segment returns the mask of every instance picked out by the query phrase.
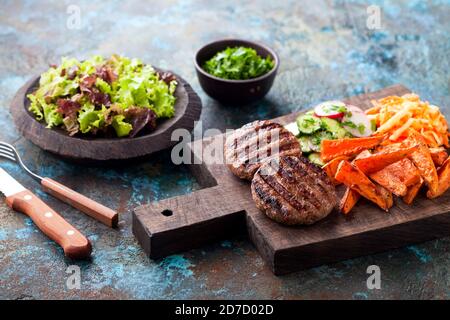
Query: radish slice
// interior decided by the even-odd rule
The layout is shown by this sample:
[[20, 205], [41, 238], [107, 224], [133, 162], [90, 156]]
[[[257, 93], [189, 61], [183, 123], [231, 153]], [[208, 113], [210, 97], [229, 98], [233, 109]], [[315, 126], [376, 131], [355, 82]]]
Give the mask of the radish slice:
[[322, 103], [321, 103], [314, 108], [314, 112], [317, 117], [326, 117], [334, 119], [338, 119], [343, 117], [345, 115], [346, 109], [346, 104], [341, 101], [327, 101]]
[[365, 113], [362, 109], [356, 106], [352, 105], [347, 105], [347, 111], [352, 112], [361, 113]]
[[348, 105], [346, 110], [348, 110], [342, 120], [342, 124], [344, 128], [354, 136], [359, 137], [365, 137], [369, 136], [373, 133], [371, 120], [367, 116], [362, 109], [355, 106]]

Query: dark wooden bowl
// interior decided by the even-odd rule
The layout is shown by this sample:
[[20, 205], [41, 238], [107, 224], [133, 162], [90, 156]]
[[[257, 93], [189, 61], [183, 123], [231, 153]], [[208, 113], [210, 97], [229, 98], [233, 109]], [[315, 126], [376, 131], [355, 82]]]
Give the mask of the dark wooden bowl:
[[[194, 63], [200, 84], [204, 91], [211, 97], [221, 102], [237, 104], [243, 104], [252, 102], [263, 98], [268, 92], [272, 86], [279, 66], [279, 59], [275, 51], [264, 45], [251, 41], [236, 39], [225, 39], [212, 42], [199, 49], [195, 56]], [[240, 46], [249, 47], [255, 49], [258, 54], [263, 57], [271, 56], [275, 63], [274, 68], [267, 73], [257, 78], [245, 80], [229, 80], [216, 77], [206, 72], [202, 67], [205, 62], [211, 58], [218, 52], [230, 47], [235, 47]]]
[[33, 114], [29, 110], [29, 101], [26, 95], [33, 92], [37, 88], [40, 76], [34, 77], [18, 90], [11, 104], [11, 111], [14, 122], [18, 130], [24, 137], [45, 150], [70, 160], [93, 164], [103, 162], [115, 163], [119, 160], [124, 160], [144, 158], [153, 153], [172, 146], [178, 141], [171, 141], [171, 135], [174, 130], [181, 128], [191, 131], [194, 127], [194, 122], [199, 120], [202, 106], [201, 100], [188, 83], [176, 74], [178, 84], [175, 94], [177, 99], [175, 105], [175, 114], [173, 118], [161, 120], [154, 131], [144, 135], [131, 138], [102, 138], [75, 136], [71, 137], [63, 130], [59, 128], [47, 129], [45, 123], [36, 120]]

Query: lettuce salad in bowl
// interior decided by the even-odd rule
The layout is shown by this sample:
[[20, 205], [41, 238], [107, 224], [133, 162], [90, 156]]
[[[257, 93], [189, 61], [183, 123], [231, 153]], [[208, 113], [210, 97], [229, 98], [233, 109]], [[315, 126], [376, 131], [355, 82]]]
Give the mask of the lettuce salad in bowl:
[[59, 66], [53, 66], [40, 76], [39, 85], [35, 92], [26, 95], [30, 102], [29, 109], [37, 120], [44, 122], [48, 128], [61, 128], [71, 136], [110, 137], [133, 137], [154, 130], [159, 118], [172, 118], [175, 113], [175, 107], [176, 98], [174, 94], [177, 86], [177, 82], [175, 76], [167, 72], [160, 72], [139, 60], [116, 55], [112, 55], [108, 60], [100, 56], [94, 56], [89, 59], [82, 61], [75, 59], [63, 58]]

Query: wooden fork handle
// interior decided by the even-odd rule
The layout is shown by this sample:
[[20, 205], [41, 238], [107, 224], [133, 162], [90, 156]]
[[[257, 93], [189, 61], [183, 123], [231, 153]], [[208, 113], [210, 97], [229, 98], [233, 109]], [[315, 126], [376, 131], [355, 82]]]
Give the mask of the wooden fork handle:
[[116, 227], [118, 223], [118, 213], [115, 211], [83, 195], [53, 180], [49, 178], [42, 178], [41, 184], [45, 192], [50, 194], [64, 202], [74, 207], [110, 227]]
[[41, 200], [28, 190], [24, 190], [6, 198], [6, 203], [13, 209], [29, 216], [39, 229], [51, 239], [58, 243], [63, 249], [66, 256], [73, 259], [81, 259], [88, 258], [91, 254], [92, 249], [91, 244], [88, 239], [62, 217]]

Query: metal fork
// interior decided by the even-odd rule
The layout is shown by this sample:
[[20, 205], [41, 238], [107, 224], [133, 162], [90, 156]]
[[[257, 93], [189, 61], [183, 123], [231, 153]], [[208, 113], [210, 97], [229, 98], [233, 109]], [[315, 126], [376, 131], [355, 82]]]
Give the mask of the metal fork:
[[115, 211], [81, 194], [49, 178], [40, 176], [32, 171], [25, 165], [16, 149], [10, 144], [4, 142], [0, 142], [0, 156], [19, 164], [28, 174], [40, 183], [44, 191], [48, 193], [99, 221], [111, 227], [116, 227], [118, 222], [118, 213]]
[[10, 144], [4, 142], [0, 142], [0, 157], [3, 157], [8, 159], [19, 164], [28, 174], [36, 180], [41, 183], [43, 179], [44, 178], [40, 176], [31, 171], [23, 162], [20, 156], [15, 148]]

